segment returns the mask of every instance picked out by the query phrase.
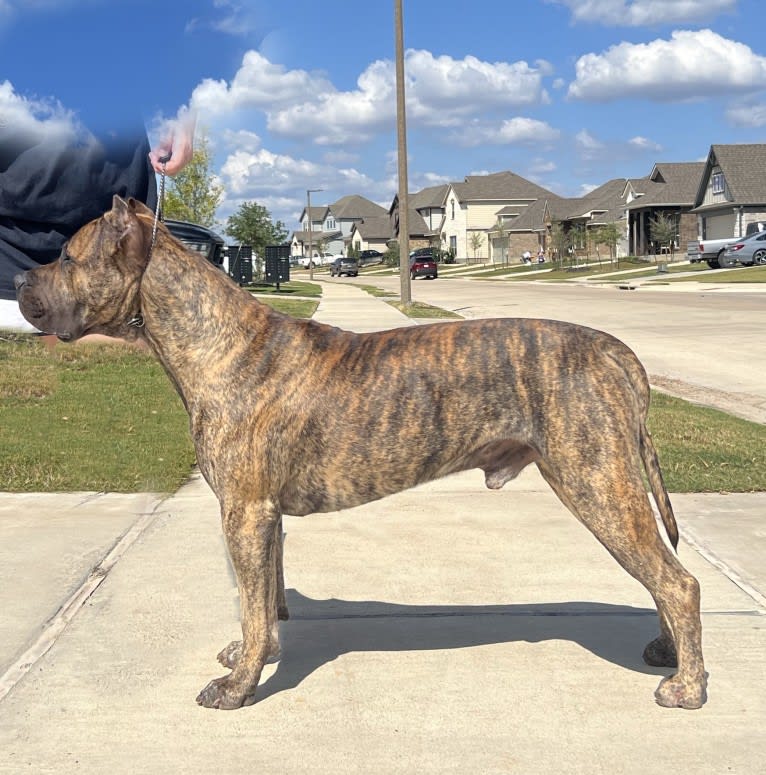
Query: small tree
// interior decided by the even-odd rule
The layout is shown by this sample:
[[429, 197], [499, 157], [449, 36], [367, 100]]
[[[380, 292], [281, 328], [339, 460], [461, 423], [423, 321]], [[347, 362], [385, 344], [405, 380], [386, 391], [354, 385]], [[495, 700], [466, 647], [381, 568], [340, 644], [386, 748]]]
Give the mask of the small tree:
[[384, 259], [385, 265], [392, 267], [399, 267], [400, 262], [399, 257], [400, 252], [398, 242], [394, 242], [390, 244], [384, 255]]
[[555, 261], [559, 268], [563, 266], [564, 259], [567, 254], [569, 243], [568, 236], [561, 222], [555, 222], [551, 224], [550, 233], [550, 238], [555, 254]]
[[165, 200], [163, 206], [163, 214], [166, 218], [192, 222], [207, 227], [212, 226], [215, 220], [215, 213], [223, 196], [223, 186], [216, 182], [211, 167], [211, 156], [207, 139], [204, 134], [200, 139], [190, 162], [175, 177], [170, 179], [165, 194]]
[[256, 254], [260, 257], [264, 257], [266, 245], [282, 244], [287, 237], [287, 231], [281, 221], [272, 222], [271, 215], [266, 207], [255, 202], [246, 202], [241, 204], [237, 212], [228, 218], [225, 232], [240, 244], [251, 246]]
[[474, 259], [476, 259], [476, 255], [478, 250], [482, 248], [484, 241], [484, 235], [478, 232], [472, 232], [469, 242], [474, 254]]
[[597, 244], [605, 245], [609, 249], [610, 263], [616, 260], [619, 269], [619, 262], [617, 259], [617, 245], [621, 238], [621, 232], [617, 223], [609, 223], [598, 227], [593, 236]]
[[674, 252], [675, 244], [677, 233], [676, 221], [673, 215], [665, 212], [661, 212], [649, 219], [651, 239], [661, 246], [670, 247], [671, 259]]
[[586, 261], [587, 259], [587, 231], [584, 223], [576, 223], [572, 225], [567, 234], [567, 247], [572, 265], [576, 264], [577, 250], [582, 246], [586, 246]]

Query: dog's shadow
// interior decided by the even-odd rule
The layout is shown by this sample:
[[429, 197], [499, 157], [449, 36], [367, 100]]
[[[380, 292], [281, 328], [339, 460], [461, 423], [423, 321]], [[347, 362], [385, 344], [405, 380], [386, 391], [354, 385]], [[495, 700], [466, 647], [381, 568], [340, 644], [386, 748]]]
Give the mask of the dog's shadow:
[[656, 610], [592, 602], [570, 602], [516, 605], [436, 606], [403, 605], [378, 601], [314, 600], [291, 588], [286, 594], [291, 616], [289, 621], [280, 623], [282, 653], [277, 669], [257, 690], [259, 700], [295, 687], [320, 667], [347, 653], [459, 649], [490, 644], [558, 640], [575, 642], [600, 658], [634, 671], [658, 675], [667, 674], [670, 669], [647, 667], [641, 659], [642, 648], [659, 633]]

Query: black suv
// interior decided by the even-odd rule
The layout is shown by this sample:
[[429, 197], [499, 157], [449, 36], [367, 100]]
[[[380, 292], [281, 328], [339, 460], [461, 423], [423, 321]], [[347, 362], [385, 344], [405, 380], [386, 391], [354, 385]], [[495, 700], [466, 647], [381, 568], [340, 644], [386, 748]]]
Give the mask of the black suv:
[[358, 274], [358, 270], [359, 266], [357, 260], [353, 258], [339, 257], [334, 260], [330, 266], [330, 277], [336, 276], [341, 277], [344, 273], [348, 276], [356, 277]]
[[370, 249], [361, 251], [358, 261], [360, 267], [370, 266], [383, 263], [384, 258], [383, 253], [377, 250]]
[[184, 243], [186, 247], [199, 253], [217, 267], [223, 269], [223, 256], [224, 240], [217, 234], [208, 228], [188, 222], [172, 220], [165, 220], [164, 224], [172, 235]]

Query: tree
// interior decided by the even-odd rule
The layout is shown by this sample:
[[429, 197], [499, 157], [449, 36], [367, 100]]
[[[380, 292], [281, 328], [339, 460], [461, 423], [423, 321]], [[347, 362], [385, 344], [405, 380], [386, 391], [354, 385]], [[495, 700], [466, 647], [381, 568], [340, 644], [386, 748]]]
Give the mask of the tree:
[[670, 248], [671, 256], [674, 250], [677, 233], [676, 219], [673, 214], [663, 212], [659, 212], [650, 219], [650, 233], [652, 240], [659, 244], [660, 247], [665, 246]]
[[483, 234], [474, 231], [471, 235], [469, 242], [474, 254], [474, 259], [476, 259], [476, 255], [478, 251], [483, 245], [484, 239]]
[[207, 139], [203, 134], [189, 164], [173, 178], [169, 179], [169, 184], [166, 190], [163, 212], [165, 218], [187, 221], [208, 227], [213, 225], [217, 208], [223, 196], [223, 186], [216, 182], [211, 169], [211, 156]]
[[233, 238], [240, 244], [251, 246], [255, 254], [261, 257], [265, 256], [265, 246], [284, 243], [288, 233], [282, 221], [272, 222], [271, 215], [266, 207], [255, 202], [244, 202], [234, 214], [227, 219], [226, 233]]
[[554, 253], [555, 261], [559, 267], [563, 266], [564, 259], [567, 255], [569, 245], [567, 233], [561, 222], [553, 222], [550, 228], [550, 238]]
[[[615, 223], [608, 223], [600, 226], [593, 232], [593, 240], [596, 245], [605, 245], [609, 250], [610, 264], [616, 259], [616, 248], [622, 236], [619, 226]], [[600, 255], [597, 248], [597, 254], [600, 262]], [[617, 263], [619, 269], [619, 260]]]

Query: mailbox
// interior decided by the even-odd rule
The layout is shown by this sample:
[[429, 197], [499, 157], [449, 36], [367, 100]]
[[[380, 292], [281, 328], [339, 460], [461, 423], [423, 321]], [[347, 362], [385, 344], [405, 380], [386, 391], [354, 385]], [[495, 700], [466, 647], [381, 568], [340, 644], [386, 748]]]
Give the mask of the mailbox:
[[275, 284], [278, 291], [280, 283], [287, 282], [290, 280], [290, 244], [284, 244], [282, 245], [271, 245], [265, 247], [265, 282], [268, 284]]

